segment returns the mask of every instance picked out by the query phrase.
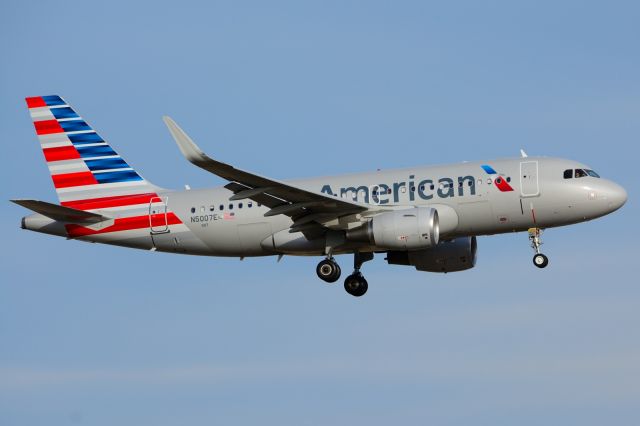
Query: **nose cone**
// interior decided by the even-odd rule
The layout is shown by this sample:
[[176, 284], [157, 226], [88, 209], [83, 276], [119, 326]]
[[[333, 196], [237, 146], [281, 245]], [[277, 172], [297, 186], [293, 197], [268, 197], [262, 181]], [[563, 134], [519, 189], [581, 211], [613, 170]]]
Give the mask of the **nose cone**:
[[617, 210], [623, 206], [626, 202], [628, 196], [626, 190], [621, 186], [613, 182], [609, 182], [609, 185], [607, 185], [606, 196], [607, 201], [610, 212]]

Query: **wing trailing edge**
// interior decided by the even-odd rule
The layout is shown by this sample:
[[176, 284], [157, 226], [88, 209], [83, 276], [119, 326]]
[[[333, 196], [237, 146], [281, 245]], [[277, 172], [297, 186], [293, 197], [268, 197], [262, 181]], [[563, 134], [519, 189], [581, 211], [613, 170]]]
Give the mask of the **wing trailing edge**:
[[234, 192], [233, 200], [249, 198], [272, 209], [264, 215], [269, 216], [280, 214], [287, 215], [295, 221], [305, 216], [322, 214], [323, 217], [335, 218], [368, 211], [370, 206], [353, 201], [310, 190], [285, 182], [262, 176], [236, 168], [228, 164], [215, 160], [204, 153], [170, 117], [164, 116], [163, 119], [184, 157], [193, 164], [231, 182], [224, 187]]

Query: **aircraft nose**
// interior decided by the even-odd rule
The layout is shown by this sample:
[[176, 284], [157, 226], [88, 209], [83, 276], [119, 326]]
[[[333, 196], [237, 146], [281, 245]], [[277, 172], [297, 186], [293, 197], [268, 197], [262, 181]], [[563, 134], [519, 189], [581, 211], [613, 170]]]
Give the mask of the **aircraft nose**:
[[612, 212], [622, 207], [626, 203], [628, 196], [626, 190], [621, 186], [613, 182], [609, 182], [609, 185], [607, 185], [606, 195], [608, 206]]

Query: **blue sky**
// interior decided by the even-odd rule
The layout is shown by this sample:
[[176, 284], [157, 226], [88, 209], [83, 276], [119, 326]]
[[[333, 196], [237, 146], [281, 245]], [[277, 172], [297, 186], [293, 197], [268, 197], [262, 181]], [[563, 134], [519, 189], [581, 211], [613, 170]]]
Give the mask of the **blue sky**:
[[[2, 173], [0, 269], [0, 425], [269, 424], [438, 424], [443, 425], [640, 424], [640, 314], [636, 264], [638, 252], [638, 136], [640, 132], [640, 6], [634, 1], [438, 2], [27, 2], [9, 1], [0, 6], [0, 103], [5, 159]], [[480, 238], [478, 267], [458, 274], [438, 275], [387, 265], [380, 257], [364, 266], [371, 287], [365, 298], [356, 299], [314, 277], [315, 258], [245, 259], [192, 258], [74, 242], [19, 230], [19, 220], [26, 212], [6, 200], [22, 197], [56, 201], [23, 97], [50, 94], [63, 95], [144, 177], [166, 188], [218, 186], [224, 182], [185, 162], [159, 118], [170, 114], [209, 154], [247, 169], [280, 179], [407, 166], [515, 156], [522, 147], [532, 154], [574, 158], [626, 187], [630, 200], [621, 211], [594, 222], [546, 231], [544, 251], [552, 261], [546, 270], [534, 269], [526, 234]]]

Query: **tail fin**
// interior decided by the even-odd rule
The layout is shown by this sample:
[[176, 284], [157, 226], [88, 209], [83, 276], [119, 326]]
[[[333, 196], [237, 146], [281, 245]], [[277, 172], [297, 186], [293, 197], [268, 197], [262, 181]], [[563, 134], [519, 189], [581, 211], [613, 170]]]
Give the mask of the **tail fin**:
[[25, 98], [52, 177], [53, 183], [60, 201], [62, 205], [79, 205], [102, 199], [110, 199], [121, 196], [153, 194], [159, 189], [144, 179], [120, 156], [60, 97], [55, 95]]

